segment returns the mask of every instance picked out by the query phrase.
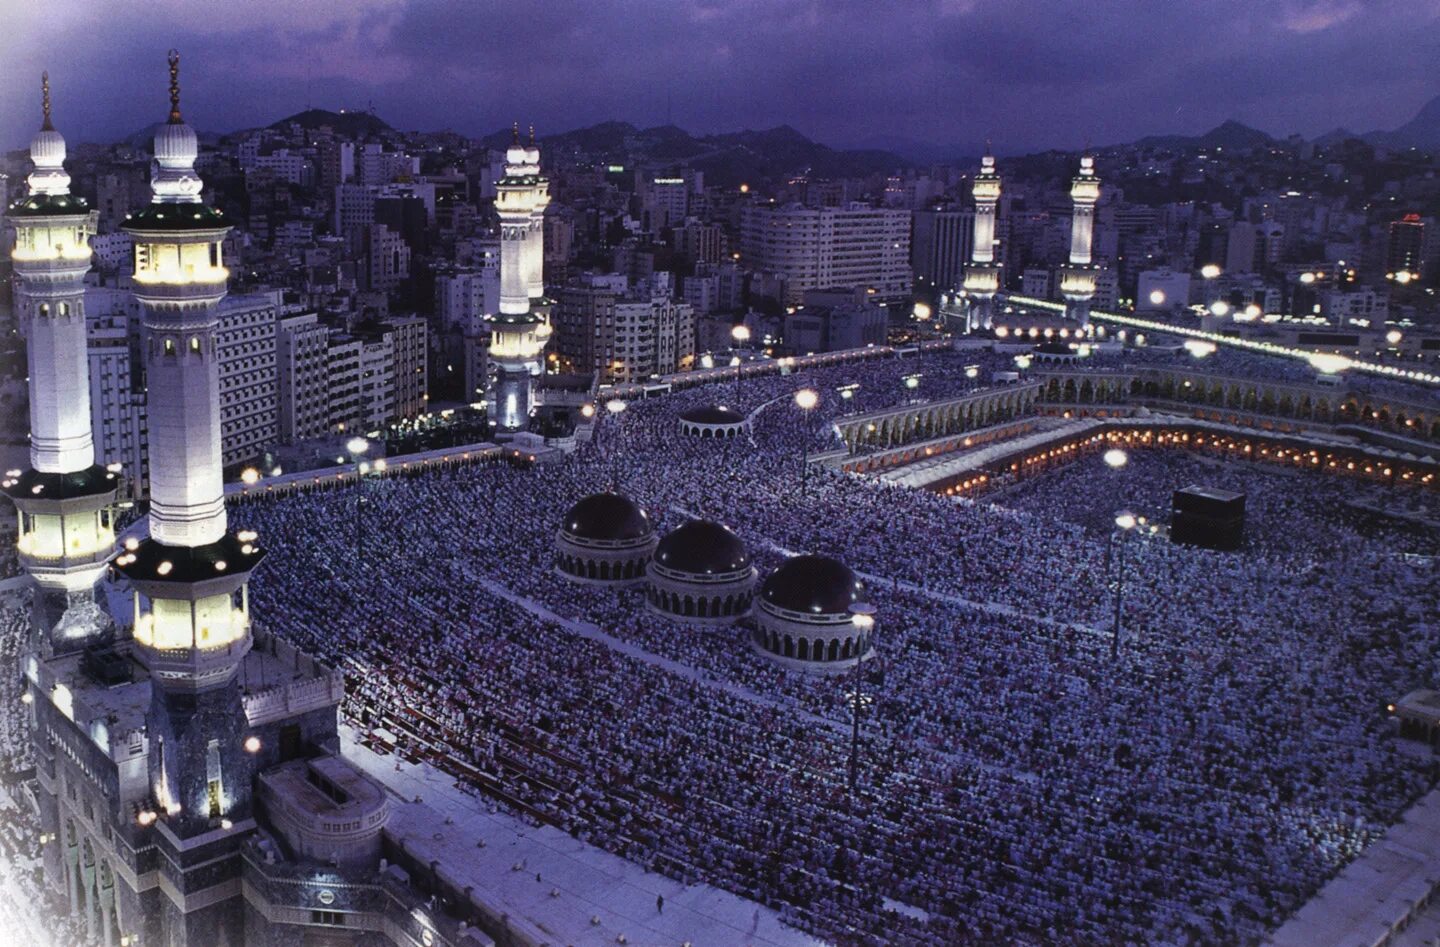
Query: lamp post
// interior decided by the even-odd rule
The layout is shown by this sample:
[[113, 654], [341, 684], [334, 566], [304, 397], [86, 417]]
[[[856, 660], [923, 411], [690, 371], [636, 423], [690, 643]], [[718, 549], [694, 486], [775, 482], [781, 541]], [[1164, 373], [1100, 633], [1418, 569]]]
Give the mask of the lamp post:
[[742, 373], [743, 360], [739, 358], [738, 347], [747, 343], [751, 337], [750, 329], [743, 324], [732, 327], [731, 336], [737, 350], [736, 375], [735, 390], [737, 402], [739, 397]]
[[1117, 659], [1122, 623], [1122, 610], [1124, 587], [1125, 563], [1125, 537], [1137, 524], [1137, 517], [1129, 511], [1120, 511], [1115, 517], [1116, 530], [1111, 533], [1110, 548], [1114, 549], [1115, 575], [1114, 612], [1112, 629], [1111, 656], [1112, 660]]
[[815, 390], [806, 388], [797, 391], [795, 395], [795, 403], [802, 411], [804, 420], [802, 436], [802, 454], [801, 477], [802, 496], [808, 496], [808, 483], [807, 479], [808, 463], [808, 438], [810, 431], [809, 414], [818, 404], [819, 396]]
[[[628, 407], [628, 403], [619, 398], [612, 398], [605, 403], [606, 410], [615, 420], [615, 428], [614, 435], [617, 445], [622, 441], [621, 422], [621, 417]], [[604, 453], [607, 460], [614, 460], [615, 451], [607, 449]]]
[[849, 792], [853, 799], [856, 792], [858, 777], [861, 710], [863, 700], [860, 671], [862, 664], [863, 648], [868, 642], [874, 627], [876, 608], [868, 603], [855, 603], [849, 608], [852, 618], [852, 623], [856, 631], [857, 651], [855, 663], [852, 669], [852, 736], [849, 766]]
[[357, 559], [363, 561], [363, 507], [365, 500], [363, 490], [363, 458], [370, 446], [369, 442], [363, 437], [352, 437], [345, 445], [355, 464], [356, 475], [357, 497], [355, 510], [356, 520], [356, 551]]

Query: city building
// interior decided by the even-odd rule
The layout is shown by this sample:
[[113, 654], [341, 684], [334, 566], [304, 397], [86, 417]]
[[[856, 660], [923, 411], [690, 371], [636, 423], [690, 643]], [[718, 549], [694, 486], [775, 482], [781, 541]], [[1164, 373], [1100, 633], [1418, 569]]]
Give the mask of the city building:
[[876, 208], [854, 201], [842, 207], [806, 207], [797, 203], [785, 205], [751, 204], [744, 207], [741, 217], [740, 250], [742, 260], [751, 270], [772, 274], [784, 282], [784, 303], [798, 304], [807, 290], [837, 287], [858, 287], [879, 301], [905, 301], [913, 289], [910, 265], [910, 211], [899, 208]]

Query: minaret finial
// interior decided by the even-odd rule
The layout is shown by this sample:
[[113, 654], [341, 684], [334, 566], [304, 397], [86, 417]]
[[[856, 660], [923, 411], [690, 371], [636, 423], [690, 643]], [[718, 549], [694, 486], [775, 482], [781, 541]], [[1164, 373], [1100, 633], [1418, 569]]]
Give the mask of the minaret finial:
[[985, 156], [993, 156], [993, 152], [992, 141], [988, 136], [985, 143]]
[[529, 124], [529, 145], [533, 147], [535, 144], [535, 129], [533, 124]]
[[179, 80], [179, 63], [180, 57], [178, 51], [172, 48], [168, 53], [168, 57], [170, 80], [169, 91], [171, 106], [168, 120], [170, 124], [183, 124], [179, 104], [180, 95]]
[[520, 144], [520, 138], [519, 125], [518, 121], [515, 121], [512, 126], [512, 138], [513, 144], [518, 145]]
[[53, 131], [54, 129], [51, 118], [51, 105], [50, 88], [47, 70], [42, 73], [42, 107], [43, 119], [42, 130], [47, 131]]

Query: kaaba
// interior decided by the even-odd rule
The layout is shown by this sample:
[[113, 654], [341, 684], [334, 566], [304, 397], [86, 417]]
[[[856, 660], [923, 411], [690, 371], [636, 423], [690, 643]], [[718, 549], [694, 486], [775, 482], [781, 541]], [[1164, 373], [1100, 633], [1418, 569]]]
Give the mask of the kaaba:
[[1172, 542], [1225, 551], [1239, 550], [1243, 542], [1245, 511], [1245, 494], [1216, 488], [1195, 485], [1177, 490], [1173, 493], [1170, 537]]

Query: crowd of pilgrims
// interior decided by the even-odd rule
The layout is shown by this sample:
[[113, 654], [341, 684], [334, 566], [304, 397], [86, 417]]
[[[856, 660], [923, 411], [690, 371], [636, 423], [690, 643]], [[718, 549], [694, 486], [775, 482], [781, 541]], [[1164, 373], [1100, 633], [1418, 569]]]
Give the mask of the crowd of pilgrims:
[[[1351, 514], [1347, 501], [1425, 509], [1420, 495], [1388, 493], [1316, 472], [1279, 474], [1259, 465], [1214, 465], [1178, 450], [1133, 450], [1129, 466], [1113, 472], [1093, 458], [973, 503], [812, 467], [802, 491], [800, 451], [837, 448], [829, 420], [843, 413], [967, 386], [975, 354], [925, 355], [919, 392], [902, 384], [916, 363], [882, 358], [641, 398], [603, 421], [594, 440], [558, 465], [454, 465], [237, 503], [232, 524], [257, 530], [270, 555], [251, 583], [254, 618], [347, 673], [346, 714], [378, 749], [440, 765], [471, 791], [675, 878], [714, 884], [777, 907], [789, 922], [838, 943], [1255, 943], [1392, 823], [1437, 777], [1436, 763], [1396, 737], [1385, 703], [1437, 679], [1435, 533], [1414, 521]], [[610, 487], [638, 501], [661, 533], [697, 515], [733, 526], [764, 576], [791, 551], [833, 555], [859, 572], [877, 612], [876, 657], [860, 672], [818, 677], [779, 668], [750, 647], [747, 628], [692, 628], [647, 610], [643, 592], [572, 584], [553, 570], [553, 538], [567, 508], [585, 495]], [[1123, 636], [1112, 660], [1110, 520], [1121, 505], [1159, 523], [1173, 488], [1196, 482], [1244, 490], [1249, 504], [1248, 548], [1229, 554], [1179, 547], [1144, 528], [1127, 535]], [[756, 414], [750, 439], [691, 441], [677, 431], [681, 410], [717, 401]], [[848, 788], [851, 723], [857, 690], [863, 726], [856, 792]], [[802, 413], [791, 396], [806, 385], [822, 395], [818, 409]], [[861, 385], [848, 402], [837, 389]]]

